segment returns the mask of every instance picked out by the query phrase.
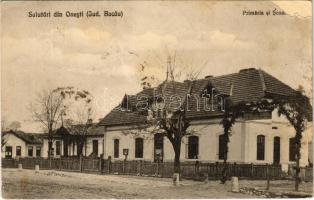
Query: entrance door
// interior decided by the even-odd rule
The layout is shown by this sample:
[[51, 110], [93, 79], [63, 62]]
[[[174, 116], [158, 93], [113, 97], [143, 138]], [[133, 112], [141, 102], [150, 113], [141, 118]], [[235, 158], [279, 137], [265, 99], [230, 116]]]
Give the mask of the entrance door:
[[280, 162], [280, 137], [276, 136], [275, 138], [274, 136], [274, 140], [273, 155], [273, 163], [275, 164], [279, 164]]
[[5, 158], [11, 159], [12, 157], [12, 146], [6, 146], [5, 149]]
[[93, 140], [93, 155], [97, 157], [98, 155], [98, 140]]
[[161, 134], [155, 134], [154, 137], [154, 162], [163, 162], [163, 135]]

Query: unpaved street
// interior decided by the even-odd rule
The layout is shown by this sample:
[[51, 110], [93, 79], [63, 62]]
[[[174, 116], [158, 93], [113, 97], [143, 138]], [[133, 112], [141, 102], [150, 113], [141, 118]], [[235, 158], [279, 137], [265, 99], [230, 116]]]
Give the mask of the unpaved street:
[[[167, 178], [142, 177], [114, 175], [100, 175], [57, 171], [43, 170], [38, 173], [32, 170], [2, 169], [2, 197], [7, 198], [78, 198], [82, 199], [87, 198], [91, 199], [102, 198], [146, 198], [150, 199], [159, 198], [213, 198], [252, 198], [267, 197], [263, 194], [258, 195], [249, 191], [241, 193], [235, 193], [231, 192], [231, 184], [229, 180], [225, 185], [220, 184], [219, 181], [210, 181], [207, 183], [186, 180], [182, 181], [180, 186], [173, 186], [171, 179]], [[286, 180], [270, 181], [270, 192], [278, 193], [279, 192], [293, 192], [294, 188], [294, 182]], [[240, 189], [245, 189], [265, 190], [266, 184], [266, 180], [239, 180]], [[300, 187], [300, 191], [304, 193], [312, 194], [313, 182], [303, 182]]]
[[233, 198], [250, 198], [250, 195], [230, 192], [231, 188], [230, 183], [224, 186], [215, 181], [206, 184], [199, 182], [184, 180], [181, 186], [176, 187], [172, 185], [172, 180], [167, 178], [139, 177], [111, 175], [101, 175], [77, 173], [56, 171], [50, 171], [46, 170], [36, 174], [33, 170], [24, 170], [20, 172], [16, 169], [2, 169], [2, 196], [5, 198]]

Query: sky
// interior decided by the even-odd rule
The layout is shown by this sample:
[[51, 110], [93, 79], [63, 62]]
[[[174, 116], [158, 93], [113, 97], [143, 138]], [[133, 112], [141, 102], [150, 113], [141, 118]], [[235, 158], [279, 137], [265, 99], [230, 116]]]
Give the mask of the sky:
[[[41, 2], [4, 2], [1, 5], [1, 117], [5, 122], [19, 121], [22, 125], [21, 129], [27, 132], [41, 132], [40, 124], [33, 121], [28, 105], [33, 101], [38, 93], [44, 89], [66, 86], [71, 86], [89, 91], [94, 97], [94, 122], [103, 117], [120, 101], [124, 94], [134, 94], [141, 90], [140, 80], [144, 74], [140, 72], [141, 64], [145, 63], [145, 74], [154, 76], [161, 80], [165, 79], [167, 56], [171, 55], [176, 58], [176, 70], [184, 72], [192, 69], [200, 71], [199, 78], [209, 75], [215, 76], [237, 72], [241, 69], [253, 67], [262, 69], [294, 88], [302, 85], [308, 95], [312, 95], [312, 59], [311, 1], [250, 1], [225, 1], [221, 2], [209, 1], [129, 1], [131, 2], [115, 1]], [[75, 18], [28, 18], [28, 12], [43, 11], [78, 12], [87, 10], [98, 11], [123, 11], [123, 17]], [[250, 16], [243, 16], [243, 10], [253, 10], [271, 11], [275, 9], [285, 11], [288, 15]]]

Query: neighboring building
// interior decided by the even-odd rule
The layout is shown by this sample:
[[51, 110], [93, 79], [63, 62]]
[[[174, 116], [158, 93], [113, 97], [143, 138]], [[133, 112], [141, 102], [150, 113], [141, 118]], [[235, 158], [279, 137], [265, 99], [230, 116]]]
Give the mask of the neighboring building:
[[42, 135], [38, 134], [25, 133], [21, 131], [14, 131], [10, 130], [12, 131], [7, 131], [2, 133], [2, 139], [3, 143], [2, 148], [2, 158], [8, 158], [27, 157], [42, 157], [42, 143], [41, 136]]
[[[105, 145], [104, 158], [111, 156], [113, 160], [121, 160], [125, 158], [124, 152], [128, 151], [127, 160], [140, 160], [155, 161], [158, 159], [162, 161], [173, 161], [174, 157], [174, 152], [171, 144], [167, 138], [163, 138], [158, 135], [140, 133], [138, 126], [144, 124], [147, 119], [151, 115], [157, 115], [160, 113], [139, 112], [134, 109], [139, 101], [136, 100], [151, 99], [157, 96], [160, 98], [164, 93], [163, 99], [167, 101], [174, 94], [182, 99], [188, 94], [199, 96], [205, 91], [215, 91], [215, 95], [220, 95], [229, 96], [235, 102], [255, 102], [277, 96], [284, 96], [296, 93], [293, 89], [264, 71], [251, 68], [243, 70], [237, 73], [215, 77], [210, 76], [195, 81], [175, 82], [164, 82], [157, 87], [146, 89], [135, 95], [127, 95], [122, 99], [121, 107], [127, 111], [119, 109], [114, 109], [99, 122], [98, 126], [103, 127]], [[293, 138], [295, 134], [294, 129], [284, 117], [278, 117], [276, 111], [271, 112], [265, 111], [258, 114], [246, 113], [233, 126], [229, 145], [228, 162], [265, 164], [266, 163], [281, 164], [286, 171], [288, 164], [294, 163], [294, 153]], [[190, 130], [194, 130], [194, 135], [184, 137], [181, 149], [181, 161], [194, 161], [211, 162], [222, 161], [223, 157], [222, 140], [223, 129], [220, 123], [222, 118], [222, 112], [218, 112], [219, 106], [217, 102], [214, 102], [215, 111], [205, 111], [200, 109], [204, 103], [204, 99], [191, 98], [189, 102], [189, 110], [186, 117], [191, 120]], [[302, 139], [302, 150], [301, 165], [308, 165], [308, 140]], [[138, 135], [133, 133], [138, 131]]]
[[[83, 135], [77, 135], [71, 132], [67, 129], [62, 126], [53, 132], [52, 149], [52, 156], [57, 158], [62, 157], [67, 157], [78, 156], [78, 141]], [[88, 129], [86, 135], [86, 141], [84, 141], [82, 152], [83, 156], [88, 157], [99, 157], [103, 154], [104, 150], [103, 141], [104, 135], [101, 127], [97, 127], [94, 125]], [[43, 157], [48, 158], [48, 134], [45, 134], [43, 138]]]

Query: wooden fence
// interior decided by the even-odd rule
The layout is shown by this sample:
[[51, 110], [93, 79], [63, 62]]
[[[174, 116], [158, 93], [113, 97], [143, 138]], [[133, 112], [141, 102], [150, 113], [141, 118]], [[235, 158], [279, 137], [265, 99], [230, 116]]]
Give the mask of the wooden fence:
[[[50, 169], [66, 171], [70, 171], [90, 173], [109, 174], [116, 174], [131, 175], [146, 176], [169, 177], [173, 177], [173, 163], [171, 162], [156, 163], [152, 162], [139, 160], [135, 161], [113, 161], [106, 159], [76, 158], [55, 158], [51, 159], [37, 158], [22, 158], [18, 159], [2, 159], [2, 168], [17, 168], [19, 163], [26, 169], [34, 169], [35, 165], [39, 165], [40, 169]], [[246, 164], [228, 163], [227, 172], [228, 177], [235, 176], [244, 179], [276, 179], [287, 178], [282, 171], [280, 165], [260, 165]], [[210, 179], [219, 179], [221, 176], [223, 167], [223, 163], [210, 163], [191, 162], [187, 163], [181, 163], [181, 172], [182, 178], [201, 180], [207, 177]], [[312, 171], [312, 167], [305, 172], [309, 175]]]

